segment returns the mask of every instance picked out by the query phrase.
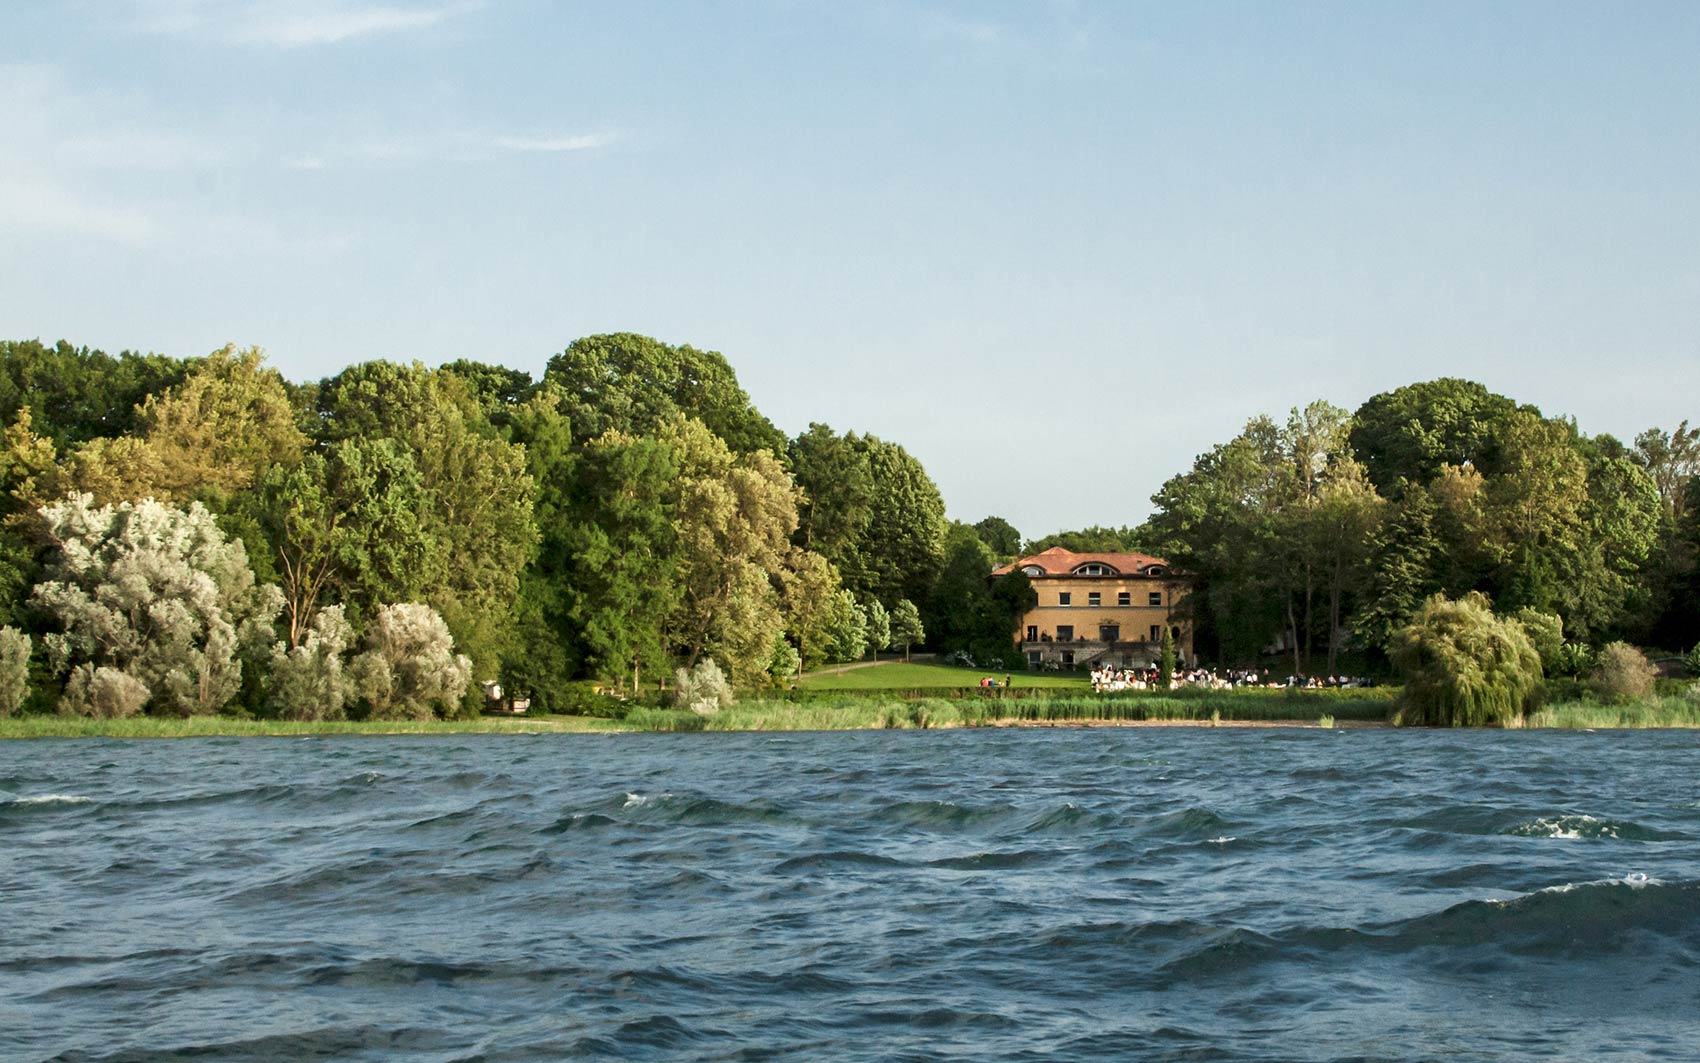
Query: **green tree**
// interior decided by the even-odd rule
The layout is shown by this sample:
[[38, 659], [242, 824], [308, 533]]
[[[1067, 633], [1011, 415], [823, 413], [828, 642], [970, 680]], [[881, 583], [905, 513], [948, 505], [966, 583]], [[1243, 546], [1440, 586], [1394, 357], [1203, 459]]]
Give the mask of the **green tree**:
[[1058, 532], [1027, 543], [1025, 547], [1015, 552], [1028, 556], [1056, 547], [1079, 553], [1145, 552], [1151, 549], [1147, 544], [1151, 537], [1146, 528], [1093, 526], [1081, 530]]
[[440, 612], [461, 648], [469, 654], [481, 679], [497, 675], [501, 647], [512, 638], [513, 604], [518, 594], [520, 573], [533, 555], [538, 535], [532, 512], [535, 485], [527, 470], [524, 448], [502, 440], [460, 378], [451, 373], [435, 373], [418, 364], [406, 367], [371, 361], [348, 369], [321, 385], [318, 407], [329, 440], [390, 438], [409, 448], [420, 475], [427, 503], [421, 514], [423, 528], [450, 562], [433, 571], [421, 590], [422, 598]]
[[776, 589], [790, 551], [790, 538], [797, 525], [797, 492], [784, 468], [767, 450], [737, 455], [699, 420], [677, 419], [663, 426], [661, 440], [674, 449], [680, 463], [676, 517], [680, 547], [678, 572], [679, 602], [669, 622], [673, 640], [690, 666], [706, 652], [723, 661], [737, 686], [758, 681], [768, 662], [774, 635], [784, 627]]
[[684, 559], [676, 521], [681, 464], [677, 450], [658, 440], [610, 432], [590, 441], [578, 458], [546, 530], [546, 547], [539, 561], [550, 566], [562, 590], [566, 616], [594, 674], [615, 682], [628, 674], [636, 691], [644, 671], [663, 676], [668, 657], [668, 621], [681, 604], [678, 572]]
[[986, 517], [974, 524], [975, 531], [992, 552], [1002, 561], [1015, 560], [1021, 553], [1022, 538], [1018, 530], [1006, 520], [995, 515]]
[[995, 578], [991, 577], [996, 559], [971, 526], [957, 522], [949, 530], [945, 564], [930, 597], [926, 624], [932, 645], [943, 651], [964, 651], [989, 667], [995, 662], [1013, 666], [1017, 628], [1021, 616], [1037, 602], [1028, 577], [1017, 571]]
[[1396, 632], [1405, 627], [1425, 601], [1440, 588], [1435, 574], [1436, 556], [1442, 548], [1435, 529], [1438, 507], [1429, 491], [1400, 482], [1394, 486], [1393, 495], [1399, 500], [1372, 539], [1362, 600], [1353, 622], [1355, 631], [1371, 645], [1384, 651], [1390, 646]]
[[783, 599], [787, 626], [796, 642], [800, 670], [824, 650], [827, 640], [827, 627], [840, 586], [838, 573], [824, 557], [811, 551], [796, 549], [785, 568], [783, 583]]
[[1388, 498], [1402, 479], [1409, 484], [1425, 484], [1434, 479], [1446, 465], [1471, 466], [1491, 475], [1498, 468], [1496, 447], [1500, 422], [1518, 408], [1512, 400], [1490, 392], [1479, 383], [1453, 378], [1444, 378], [1403, 387], [1371, 397], [1354, 414], [1349, 443], [1356, 456], [1365, 464], [1370, 480]]
[[926, 636], [919, 610], [909, 599], [900, 599], [891, 612], [892, 645], [902, 645], [906, 662], [909, 658], [911, 646], [925, 642]]
[[873, 515], [875, 484], [868, 453], [855, 436], [838, 436], [825, 424], [811, 423], [808, 430], [789, 442], [788, 453], [795, 483], [802, 491], [796, 544], [821, 555], [836, 566], [845, 560], [864, 538]]
[[52, 441], [61, 453], [93, 438], [122, 436], [136, 429], [139, 407], [150, 394], [160, 393], [182, 381], [191, 363], [158, 355], [124, 352], [115, 357], [87, 348], [75, 348], [63, 340], [49, 348], [37, 340], [0, 342], [0, 421], [11, 424], [25, 405], [33, 408], [36, 431]]
[[614, 333], [581, 338], [549, 361], [544, 380], [560, 388], [575, 438], [591, 439], [611, 430], [637, 435], [656, 434], [666, 422], [681, 416], [697, 419], [738, 455], [764, 450], [774, 454], [785, 453], [786, 439], [751, 403], [725, 358], [716, 352], [697, 350], [687, 345], [673, 346], [634, 333]]
[[1634, 442], [1633, 458], [1650, 476], [1667, 515], [1673, 516], [1684, 509], [1686, 486], [1700, 473], [1700, 427], [1691, 428], [1685, 419], [1671, 433], [1654, 427], [1638, 434]]
[[841, 589], [833, 596], [825, 619], [824, 630], [827, 659], [835, 664], [860, 660], [866, 651], [868, 644], [868, 628], [866, 611], [856, 600], [855, 595], [847, 589]]
[[1160, 645], [1159, 689], [1167, 690], [1172, 687], [1176, 666], [1176, 653], [1172, 627], [1164, 624]]
[[264, 354], [255, 346], [241, 351], [230, 345], [197, 362], [181, 383], [146, 398], [137, 414], [137, 430], [153, 453], [157, 469], [154, 482], [136, 487], [165, 500], [184, 501], [210, 493], [230, 494], [250, 487], [271, 465], [296, 463], [308, 445], [280, 374], [263, 366]]
[[903, 448], [869, 435], [859, 441], [866, 453], [873, 479], [873, 501], [867, 525], [855, 548], [838, 565], [844, 585], [856, 593], [890, 603], [902, 598], [925, 599], [942, 563], [946, 525], [942, 496], [919, 462]]
[[1516, 612], [1515, 618], [1524, 628], [1541, 661], [1544, 673], [1550, 675], [1559, 674], [1564, 665], [1564, 648], [1565, 644], [1562, 618], [1553, 613], [1544, 612], [1528, 607], [1523, 607]]
[[1474, 592], [1454, 601], [1437, 594], [1420, 609], [1411, 624], [1396, 634], [1390, 654], [1406, 680], [1399, 702], [1398, 721], [1406, 725], [1451, 726], [1511, 726], [1539, 706], [1544, 689], [1540, 657], [1521, 623], [1495, 616], [1486, 597]]
[[880, 650], [891, 644], [891, 629], [890, 614], [877, 599], [871, 599], [864, 606], [866, 618], [867, 634], [867, 645], [877, 663]]
[[411, 452], [393, 439], [342, 439], [293, 466], [274, 465], [261, 484], [258, 513], [275, 555], [290, 648], [300, 646], [328, 594], [350, 605], [357, 617], [369, 619], [383, 602], [414, 598], [443, 579], [441, 572], [449, 563], [441, 542], [426, 527], [430, 501]]

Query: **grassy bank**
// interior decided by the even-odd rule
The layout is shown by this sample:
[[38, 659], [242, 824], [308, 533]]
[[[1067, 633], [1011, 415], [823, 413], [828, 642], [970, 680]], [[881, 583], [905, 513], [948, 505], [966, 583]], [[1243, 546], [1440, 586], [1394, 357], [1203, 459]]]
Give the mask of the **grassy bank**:
[[574, 732], [627, 730], [617, 721], [588, 717], [545, 717], [534, 719], [493, 717], [432, 721], [315, 721], [253, 720], [214, 716], [183, 718], [134, 717], [122, 719], [101, 719], [44, 715], [0, 719], [0, 739], [87, 737], [124, 738], [182, 738], [189, 737], [424, 734]]
[[1686, 696], [1654, 696], [1623, 704], [1603, 704], [1598, 702], [1576, 700], [1554, 703], [1528, 717], [1524, 726], [1531, 728], [1611, 729], [1616, 728], [1700, 728], [1700, 701]]
[[[1001, 685], [1007, 673], [1002, 670], [979, 670], [940, 664], [891, 661], [839, 670], [827, 670], [805, 674], [798, 686], [805, 691], [882, 691], [944, 689], [977, 689], [984, 678], [992, 677]], [[1085, 673], [1036, 673], [1019, 672], [1011, 674], [1016, 689], [1089, 689], [1089, 679]]]
[[1112, 695], [1060, 692], [1054, 696], [905, 698], [868, 693], [815, 698], [807, 701], [748, 700], [706, 717], [669, 710], [636, 710], [622, 722], [634, 730], [656, 731], [837, 730], [841, 729], [936, 728], [1037, 724], [1148, 723], [1264, 723], [1315, 724], [1325, 718], [1342, 722], [1378, 723], [1387, 720], [1394, 691], [1182, 691], [1170, 693], [1134, 692]]
[[[821, 693], [806, 700], [748, 699], [707, 717], [672, 709], [635, 708], [622, 720], [577, 716], [426, 721], [263, 721], [213, 717], [182, 719], [137, 718], [106, 720], [52, 716], [30, 716], [0, 720], [0, 739], [71, 737], [154, 738], [184, 737], [588, 732], [791, 731], [1161, 723], [1326, 725], [1379, 724], [1390, 719], [1396, 688], [1314, 691], [1218, 691], [1132, 692], [1105, 696], [1067, 692], [1017, 697], [967, 696], [946, 689], [931, 697], [904, 697], [873, 692]], [[1549, 706], [1527, 719], [1528, 728], [1700, 728], [1700, 701], [1684, 696], [1658, 696], [1620, 705], [1571, 700]]]

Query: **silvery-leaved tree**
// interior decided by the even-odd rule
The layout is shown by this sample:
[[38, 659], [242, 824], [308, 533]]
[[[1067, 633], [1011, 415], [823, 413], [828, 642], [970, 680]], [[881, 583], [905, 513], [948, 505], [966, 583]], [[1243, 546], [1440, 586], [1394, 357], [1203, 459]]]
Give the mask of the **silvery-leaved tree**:
[[378, 611], [365, 631], [365, 651], [350, 661], [348, 670], [354, 694], [368, 704], [371, 717], [428, 719], [438, 712], [451, 715], [470, 683], [472, 664], [468, 657], [455, 655], [452, 637], [442, 617], [429, 606], [416, 603], [386, 605]]
[[267, 699], [271, 712], [281, 718], [307, 720], [342, 718], [351, 693], [344, 663], [344, 654], [352, 642], [352, 629], [345, 618], [343, 606], [331, 606], [318, 610], [301, 641], [292, 647], [280, 640], [271, 649], [269, 689]]
[[11, 626], [0, 627], [0, 717], [9, 716], [20, 707], [29, 694], [29, 661], [32, 645], [30, 636]]
[[212, 714], [226, 706], [241, 688], [243, 656], [258, 656], [275, 640], [273, 625], [283, 601], [272, 585], [257, 585], [241, 540], [227, 540], [211, 514], [197, 502], [184, 510], [152, 500], [97, 506], [89, 494], [71, 496], [41, 508], [42, 523], [56, 548], [32, 601], [59, 628], [43, 637], [49, 659], [58, 674], [68, 674], [62, 710], [77, 713], [127, 713], [143, 710], [170, 715]]

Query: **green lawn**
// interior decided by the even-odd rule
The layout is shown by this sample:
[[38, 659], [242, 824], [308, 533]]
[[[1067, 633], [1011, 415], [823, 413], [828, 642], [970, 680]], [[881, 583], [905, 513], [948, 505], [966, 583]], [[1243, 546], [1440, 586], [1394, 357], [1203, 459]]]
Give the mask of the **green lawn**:
[[[976, 688], [984, 677], [996, 678], [1001, 687], [1006, 673], [1002, 671], [979, 670], [936, 664], [893, 661], [832, 674], [821, 672], [806, 674], [799, 685], [805, 690], [911, 690]], [[1011, 672], [1015, 688], [1052, 688], [1084, 690], [1090, 686], [1086, 674]]]

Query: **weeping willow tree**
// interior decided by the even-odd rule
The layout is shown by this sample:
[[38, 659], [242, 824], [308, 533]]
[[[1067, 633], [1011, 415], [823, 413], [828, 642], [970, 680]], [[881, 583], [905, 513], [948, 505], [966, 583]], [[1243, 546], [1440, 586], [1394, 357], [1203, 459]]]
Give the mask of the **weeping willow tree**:
[[1523, 715], [1539, 707], [1545, 689], [1540, 657], [1524, 626], [1512, 619], [1496, 617], [1486, 596], [1473, 592], [1455, 601], [1438, 594], [1424, 604], [1408, 626], [1396, 632], [1388, 652], [1406, 679], [1396, 721], [1402, 725], [1453, 726], [1505, 726], [1517, 724]]

